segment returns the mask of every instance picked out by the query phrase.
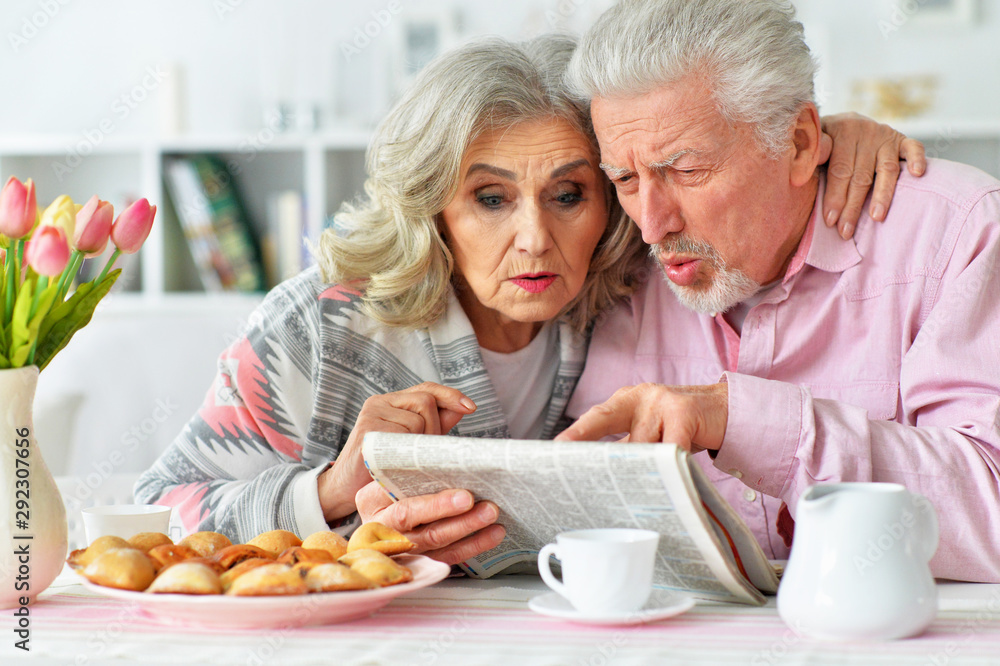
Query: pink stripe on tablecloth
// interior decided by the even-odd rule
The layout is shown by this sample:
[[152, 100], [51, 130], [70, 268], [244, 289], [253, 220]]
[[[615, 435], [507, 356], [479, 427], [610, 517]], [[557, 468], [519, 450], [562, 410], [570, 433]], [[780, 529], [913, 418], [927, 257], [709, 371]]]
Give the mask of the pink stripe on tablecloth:
[[[660, 622], [630, 627], [607, 627], [583, 625], [537, 615], [524, 606], [508, 602], [505, 607], [488, 607], [491, 601], [400, 598], [368, 618], [337, 625], [267, 630], [220, 629], [171, 623], [143, 614], [135, 605], [118, 600], [63, 592], [32, 607], [33, 622], [42, 638], [46, 627], [58, 627], [54, 635], [107, 632], [109, 625], [129, 636], [154, 635], [165, 641], [174, 636], [229, 636], [260, 640], [262, 636], [280, 634], [285, 640], [307, 643], [328, 640], [391, 640], [421, 646], [458, 633], [464, 645], [472, 644], [487, 650], [502, 648], [515, 635], [520, 646], [585, 646], [609, 640], [625, 640], [630, 647], [658, 649], [670, 646], [680, 650], [703, 650], [708, 640], [722, 663], [724, 655], [753, 654], [762, 656], [765, 664], [769, 655], [784, 654], [786, 645], [794, 646], [796, 651], [825, 651], [831, 647], [796, 637], [771, 610], [733, 606], [699, 606], [683, 615]], [[881, 644], [861, 643], [837, 643], [837, 654], [890, 658], [905, 656], [919, 658], [958, 647], [963, 657], [1000, 655], [1000, 619], [978, 618], [976, 613], [952, 614], [938, 619], [930, 630], [918, 638]]]

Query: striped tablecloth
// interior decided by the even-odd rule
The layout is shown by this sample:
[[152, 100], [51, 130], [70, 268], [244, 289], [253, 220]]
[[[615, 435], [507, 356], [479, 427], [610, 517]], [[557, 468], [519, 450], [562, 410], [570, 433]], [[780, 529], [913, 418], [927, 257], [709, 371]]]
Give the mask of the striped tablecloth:
[[[526, 607], [528, 599], [547, 590], [537, 577], [503, 576], [486, 581], [454, 578], [398, 598], [369, 618], [332, 626], [279, 630], [221, 630], [178, 627], [146, 616], [127, 603], [98, 596], [76, 584], [72, 575], [59, 578], [31, 609], [31, 653], [15, 649], [12, 630], [0, 631], [0, 664], [33, 663], [87, 665], [109, 663], [247, 665], [273, 664], [406, 665], [555, 665], [578, 666], [684, 664], [918, 664], [929, 666], [964, 664], [1000, 664], [1000, 586], [942, 586], [941, 610], [934, 625], [921, 637], [884, 643], [821, 643], [799, 638], [780, 621], [773, 600], [764, 608], [729, 605], [699, 605], [682, 615], [652, 624], [630, 627], [593, 627], [537, 615]], [[8, 610], [1, 627], [14, 627]]]

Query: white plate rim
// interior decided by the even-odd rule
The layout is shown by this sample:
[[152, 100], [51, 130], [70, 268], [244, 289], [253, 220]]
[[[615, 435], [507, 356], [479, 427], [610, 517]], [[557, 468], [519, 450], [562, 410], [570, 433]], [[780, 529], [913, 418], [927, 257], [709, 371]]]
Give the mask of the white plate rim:
[[[109, 598], [130, 602], [151, 617], [171, 619], [180, 624], [203, 624], [202, 616], [192, 619], [180, 614], [187, 612], [218, 612], [218, 622], [210, 622], [203, 626], [238, 628], [244, 625], [250, 628], [275, 628], [337, 623], [367, 616], [389, 603], [392, 599], [437, 583], [447, 577], [452, 569], [449, 565], [422, 555], [401, 555], [394, 558], [413, 572], [414, 578], [410, 582], [369, 590], [343, 591], [298, 595], [246, 597], [215, 595], [155, 594], [106, 587], [91, 582], [80, 575], [81, 584], [89, 590]], [[289, 616], [280, 612], [301, 608], [305, 604], [328, 614], [344, 610], [349, 619], [312, 623], [307, 616], [304, 621], [289, 620]], [[267, 613], [273, 622], [243, 624], [225, 612], [234, 609], [240, 611], [252, 610]], [[359, 609], [353, 615], [349, 609]]]
[[608, 615], [598, 615], [580, 612], [573, 608], [565, 598], [555, 592], [547, 592], [534, 597], [527, 603], [531, 610], [542, 615], [567, 620], [578, 623], [596, 625], [631, 625], [649, 623], [683, 614], [696, 604], [696, 600], [691, 596], [680, 594], [672, 595], [677, 601], [675, 603], [653, 608], [644, 608], [639, 611]]

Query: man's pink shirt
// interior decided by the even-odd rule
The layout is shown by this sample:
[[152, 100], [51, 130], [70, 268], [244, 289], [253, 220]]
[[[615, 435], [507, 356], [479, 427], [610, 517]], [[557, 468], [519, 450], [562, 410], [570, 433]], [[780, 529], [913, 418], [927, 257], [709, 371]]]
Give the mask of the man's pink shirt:
[[884, 226], [863, 215], [853, 239], [846, 242], [820, 221], [823, 177], [811, 220], [783, 280], [747, 315], [739, 336], [722, 316], [697, 315], [677, 302], [661, 275], [654, 274], [633, 298], [599, 322], [590, 345], [587, 364], [567, 411], [573, 418], [606, 399], [619, 387], [647, 382], [687, 385], [729, 382], [729, 418], [724, 441], [714, 462], [703, 452], [696, 457], [731, 504], [741, 513], [770, 558], [786, 558], [789, 551], [775, 527], [783, 501], [794, 515], [797, 498], [813, 483], [848, 481], [894, 481], [928, 497], [936, 509], [941, 529], [940, 545], [931, 565], [936, 577], [1000, 582], [1000, 375], [1000, 182], [973, 168], [932, 159], [922, 179], [902, 174]]

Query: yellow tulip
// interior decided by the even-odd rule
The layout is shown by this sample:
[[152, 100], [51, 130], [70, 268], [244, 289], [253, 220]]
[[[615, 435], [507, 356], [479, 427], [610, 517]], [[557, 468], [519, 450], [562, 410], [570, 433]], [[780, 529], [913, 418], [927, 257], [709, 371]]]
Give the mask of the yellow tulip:
[[54, 200], [42, 213], [39, 226], [55, 226], [61, 228], [64, 232], [66, 238], [73, 238], [75, 233], [75, 223], [77, 210], [77, 206], [68, 195], [61, 195]]

